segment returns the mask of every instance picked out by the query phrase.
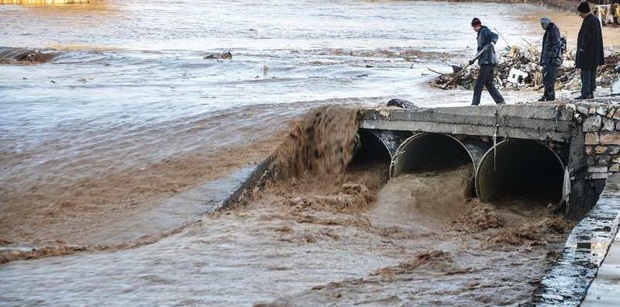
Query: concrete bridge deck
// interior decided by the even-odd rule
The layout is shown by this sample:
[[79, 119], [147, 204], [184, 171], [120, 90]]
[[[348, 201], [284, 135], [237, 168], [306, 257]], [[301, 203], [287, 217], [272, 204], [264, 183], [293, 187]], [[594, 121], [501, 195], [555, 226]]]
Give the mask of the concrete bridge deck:
[[546, 105], [503, 105], [499, 106], [459, 107], [450, 107], [426, 109], [387, 109], [367, 110], [359, 127], [367, 129], [378, 129], [400, 131], [410, 131], [444, 133], [456, 135], [489, 136], [497, 135], [502, 137], [570, 142], [574, 110], [565, 107]]

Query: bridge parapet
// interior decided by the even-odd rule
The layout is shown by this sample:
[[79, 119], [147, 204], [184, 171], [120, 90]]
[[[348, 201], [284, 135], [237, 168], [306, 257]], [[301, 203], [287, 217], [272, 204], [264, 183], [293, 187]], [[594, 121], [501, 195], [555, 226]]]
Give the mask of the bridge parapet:
[[575, 112], [572, 108], [558, 107], [550, 105], [531, 106], [519, 105], [504, 105], [499, 107], [491, 106], [469, 107], [445, 107], [415, 110], [399, 109], [374, 109], [366, 110], [360, 127], [367, 129], [376, 129], [404, 131], [443, 133], [457, 135], [484, 136], [491, 136], [495, 135], [499, 137], [528, 139], [545, 141], [550, 140], [561, 142], [570, 142], [572, 130], [571, 126]]

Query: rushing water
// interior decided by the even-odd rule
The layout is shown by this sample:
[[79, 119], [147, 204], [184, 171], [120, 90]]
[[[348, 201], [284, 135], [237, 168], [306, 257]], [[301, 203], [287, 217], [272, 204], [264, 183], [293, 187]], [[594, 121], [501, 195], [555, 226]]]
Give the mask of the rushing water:
[[[0, 6], [0, 90], [0, 244], [61, 242], [96, 245], [101, 239], [91, 234], [148, 209], [159, 200], [248, 164], [255, 163], [273, 150], [277, 136], [287, 129], [288, 122], [312, 107], [329, 103], [379, 105], [392, 98], [404, 98], [423, 106], [469, 104], [470, 92], [433, 90], [424, 84], [438, 71], [450, 71], [448, 64], [463, 63], [475, 53], [475, 34], [468, 25], [474, 15], [502, 35], [497, 47], [541, 40], [538, 25], [524, 23], [522, 19], [547, 11], [532, 5], [398, 1], [285, 1], [110, 0], [70, 6]], [[402, 262], [399, 251], [420, 248], [420, 241], [387, 248], [381, 238], [353, 227], [340, 230], [290, 227], [290, 220], [272, 222], [259, 211], [256, 215], [220, 216], [186, 232], [137, 249], [77, 255], [6, 264], [0, 267], [0, 305], [82, 304], [137, 305], [179, 304], [242, 305], [271, 300], [332, 281], [362, 276], [376, 269]], [[17, 60], [13, 55], [35, 49], [55, 56], [45, 64]], [[328, 237], [342, 237], [316, 245], [291, 248], [288, 244]], [[210, 59], [205, 57], [230, 50], [233, 59]], [[308, 264], [301, 252], [315, 255], [316, 262]], [[380, 242], [381, 248], [371, 249], [363, 242]], [[505, 300], [523, 296], [507, 294]], [[506, 93], [508, 99], [517, 95]]]
[[[409, 99], [420, 105], [467, 105], [471, 98], [470, 92], [433, 90], [424, 83], [436, 75], [428, 69], [450, 71], [448, 64], [462, 63], [475, 52], [475, 34], [469, 25], [472, 16], [477, 16], [502, 35], [498, 49], [526, 38], [532, 42], [540, 39], [540, 29], [521, 20], [546, 11], [531, 5], [394, 1], [172, 1], [99, 1], [83, 5], [57, 6], [0, 6], [0, 55], [9, 56], [9, 64], [0, 66], [0, 202], [10, 214], [0, 216], [0, 233], [10, 241], [66, 240], [69, 233], [54, 233], [53, 229], [33, 231], [28, 222], [51, 216], [59, 223], [58, 207], [87, 202], [93, 220], [98, 213], [111, 215], [119, 207], [136, 209], [135, 203], [144, 203], [166, 194], [164, 183], [178, 191], [220, 175], [220, 171], [204, 168], [224, 155], [239, 164], [255, 163], [258, 159], [230, 153], [230, 147], [242, 148], [270, 138], [286, 127], [289, 120], [311, 107], [325, 103], [379, 105], [392, 98]], [[12, 61], [16, 51], [35, 50], [55, 55], [49, 62], [40, 64]], [[204, 59], [209, 55], [231, 50], [231, 60]], [[170, 183], [170, 164], [184, 166], [175, 168], [179, 178]], [[518, 100], [513, 93], [504, 93], [508, 100]], [[196, 164], [197, 157], [211, 157]]]

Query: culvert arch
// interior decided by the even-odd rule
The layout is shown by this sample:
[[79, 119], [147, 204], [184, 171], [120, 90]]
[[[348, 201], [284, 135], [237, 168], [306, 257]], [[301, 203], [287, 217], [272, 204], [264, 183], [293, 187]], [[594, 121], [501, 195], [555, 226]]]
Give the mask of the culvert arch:
[[388, 148], [376, 134], [369, 130], [359, 129], [358, 134], [359, 138], [358, 142], [358, 146], [349, 165], [353, 167], [371, 165], [385, 165], [386, 169], [390, 164], [392, 158]]
[[477, 139], [468, 139], [460, 140], [454, 136], [445, 134], [435, 133], [420, 133], [410, 137], [401, 144], [396, 151], [390, 169], [390, 177], [394, 177], [402, 174], [429, 171], [452, 169], [465, 165], [471, 165], [475, 168], [482, 156], [490, 146], [483, 142]]
[[476, 193], [481, 201], [492, 203], [496, 201], [517, 199], [556, 204], [562, 202], [562, 188], [564, 176], [564, 164], [556, 152], [544, 144], [537, 141], [518, 139], [509, 139], [498, 143], [484, 154], [477, 168], [475, 179]]

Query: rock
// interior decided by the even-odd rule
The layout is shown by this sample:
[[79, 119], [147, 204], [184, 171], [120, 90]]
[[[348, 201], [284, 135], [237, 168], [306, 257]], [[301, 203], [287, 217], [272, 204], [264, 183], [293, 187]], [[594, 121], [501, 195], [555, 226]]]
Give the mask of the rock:
[[608, 170], [609, 169], [605, 166], [599, 166], [595, 167], [588, 167], [587, 171], [590, 173], [606, 173]]
[[607, 150], [607, 146], [599, 146], [601, 145], [594, 147], [594, 152], [596, 152], [596, 154], [600, 155], [604, 154]]
[[610, 107], [608, 113], [607, 112], [606, 117], [610, 118], [614, 118], [613, 117], [616, 110], [612, 107]]
[[599, 145], [594, 148], [595, 153], [601, 155], [599, 154], [604, 154], [607, 150], [607, 146], [601, 146]]
[[577, 110], [580, 114], [587, 115], [588, 113], [588, 107], [582, 105], [578, 105], [580, 106], [577, 106]]
[[602, 121], [600, 116], [596, 115], [597, 116], [592, 116], [585, 119], [582, 130], [584, 132], [595, 132], [600, 130]]
[[596, 113], [596, 111], [597, 107], [595, 105], [591, 105], [589, 108], [588, 113], [588, 115], [592, 115]]
[[610, 163], [611, 157], [607, 155], [602, 155], [597, 157], [597, 162], [596, 164], [600, 166], [606, 166]]
[[588, 145], [598, 145], [600, 142], [599, 137], [597, 133], [586, 133], [585, 138], [585, 144]]
[[603, 118], [602, 121], [603, 121], [603, 125], [602, 130], [605, 131], [614, 131], [615, 129], [615, 121], [611, 119], [607, 118]]
[[618, 133], [602, 133], [599, 138], [599, 140], [600, 144], [607, 145], [620, 145], [620, 134]]

